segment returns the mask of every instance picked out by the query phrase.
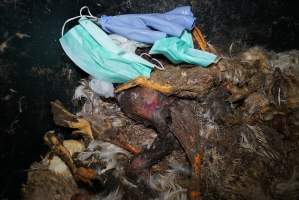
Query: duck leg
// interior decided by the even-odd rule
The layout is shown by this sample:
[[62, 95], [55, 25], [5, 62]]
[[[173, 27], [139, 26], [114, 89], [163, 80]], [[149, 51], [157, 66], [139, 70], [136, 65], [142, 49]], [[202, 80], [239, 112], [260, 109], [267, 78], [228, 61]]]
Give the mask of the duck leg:
[[174, 90], [172, 86], [168, 85], [162, 85], [158, 83], [156, 83], [150, 80], [145, 77], [137, 77], [137, 78], [127, 82], [121, 85], [117, 88], [116, 87], [115, 93], [119, 93], [125, 90], [127, 90], [131, 88], [137, 87], [138, 86], [155, 90], [165, 94], [169, 94], [173, 93]]
[[192, 35], [198, 47], [204, 51], [209, 51], [209, 49], [206, 41], [202, 33], [198, 27], [194, 27], [194, 29], [192, 31]]
[[68, 128], [77, 129], [71, 133], [73, 134], [79, 134], [89, 140], [94, 140], [93, 135], [90, 123], [85, 119], [77, 116], [67, 111], [60, 101], [56, 100], [56, 101], [51, 102], [51, 109], [53, 116], [55, 124], [64, 127]]
[[70, 153], [53, 131], [50, 131], [45, 134], [44, 139], [45, 143], [50, 147], [53, 153], [60, 157], [63, 162], [67, 165], [75, 179], [82, 182], [87, 183], [91, 185], [91, 181], [97, 179], [97, 174], [95, 170], [89, 168], [81, 167], [77, 168], [72, 158]]

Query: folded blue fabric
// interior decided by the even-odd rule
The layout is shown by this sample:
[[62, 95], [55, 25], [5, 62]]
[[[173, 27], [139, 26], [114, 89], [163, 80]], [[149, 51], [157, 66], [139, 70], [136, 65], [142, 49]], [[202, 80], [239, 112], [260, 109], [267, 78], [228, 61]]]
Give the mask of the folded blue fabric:
[[180, 37], [184, 30], [190, 30], [194, 27], [195, 17], [194, 17], [190, 6], [185, 6], [183, 7], [179, 7], [171, 11], [161, 14], [157, 13], [153, 14], [130, 14], [114, 16], [101, 16], [97, 23], [97, 24], [101, 26], [103, 30], [109, 33], [115, 33], [125, 37], [129, 39], [137, 41], [151, 44], [160, 39], [168, 36], [166, 35]]

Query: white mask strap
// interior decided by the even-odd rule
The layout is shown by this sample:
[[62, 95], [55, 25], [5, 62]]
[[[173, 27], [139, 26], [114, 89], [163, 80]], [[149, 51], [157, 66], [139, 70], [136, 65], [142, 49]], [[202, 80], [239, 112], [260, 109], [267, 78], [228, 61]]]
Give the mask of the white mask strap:
[[83, 6], [80, 10], [80, 16], [83, 16], [82, 11], [85, 9], [87, 9], [87, 11], [90, 17], [97, 19], [97, 17], [91, 14], [90, 10], [89, 10], [88, 6]]
[[165, 70], [165, 68], [163, 64], [158, 60], [154, 58], [152, 58], [150, 54], [146, 53], [144, 53], [140, 54], [141, 57], [145, 55], [146, 56], [147, 56], [157, 63], [159, 64], [157, 65], [154, 64], [154, 68], [156, 68], [160, 70]]
[[[83, 6], [80, 10], [80, 15], [78, 16], [73, 17], [66, 20], [63, 25], [62, 28], [61, 32], [61, 36], [65, 35], [64, 34], [64, 31], [66, 24], [73, 20], [83, 17], [89, 18], [90, 19], [97, 20], [98, 18], [91, 14], [91, 13], [88, 7], [87, 6]], [[87, 11], [89, 15], [83, 15], [82, 12], [84, 9], [87, 9]]]

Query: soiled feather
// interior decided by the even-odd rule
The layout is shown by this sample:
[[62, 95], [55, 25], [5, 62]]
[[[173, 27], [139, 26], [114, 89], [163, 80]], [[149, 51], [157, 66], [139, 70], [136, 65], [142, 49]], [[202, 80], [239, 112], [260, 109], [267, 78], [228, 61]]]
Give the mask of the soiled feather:
[[[76, 157], [76, 159], [80, 160], [82, 162], [87, 160], [91, 158], [96, 160], [99, 161], [99, 166], [97, 166], [98, 174], [102, 174], [111, 169], [117, 168], [118, 170], [121, 166], [122, 168], [120, 160], [125, 158], [127, 159], [131, 157], [132, 156], [130, 153], [123, 149], [117, 146], [107, 142], [105, 142], [98, 140], [93, 140], [89, 145], [86, 151], [82, 152], [79, 153]], [[105, 163], [105, 167], [103, 169], [102, 163]]]
[[288, 199], [298, 199], [299, 195], [299, 173], [298, 173], [296, 168], [295, 168], [290, 178], [284, 182], [282, 182], [276, 185], [276, 191], [278, 195], [285, 196], [289, 196]]
[[284, 52], [277, 53], [271, 52], [270, 63], [271, 63], [271, 67], [274, 68], [278, 67], [279, 68], [288, 75], [293, 75], [298, 76], [299, 74], [299, 51], [297, 50], [293, 50]]
[[122, 200], [123, 194], [123, 193], [118, 187], [116, 190], [111, 192], [107, 195], [103, 195], [99, 194], [92, 198], [91, 200]]
[[187, 193], [186, 195], [187, 190], [176, 183], [176, 174], [175, 172], [170, 170], [163, 174], [157, 173], [149, 177], [149, 185], [155, 190], [160, 192], [158, 200], [187, 200]]
[[62, 175], [49, 170], [48, 170], [46, 165], [40, 164], [34, 164], [31, 168], [28, 173], [27, 181], [22, 190], [23, 192], [23, 196], [25, 200], [38, 200], [42, 199], [47, 200], [59, 200], [72, 199], [70, 198], [80, 190], [74, 180], [70, 177], [66, 177]]

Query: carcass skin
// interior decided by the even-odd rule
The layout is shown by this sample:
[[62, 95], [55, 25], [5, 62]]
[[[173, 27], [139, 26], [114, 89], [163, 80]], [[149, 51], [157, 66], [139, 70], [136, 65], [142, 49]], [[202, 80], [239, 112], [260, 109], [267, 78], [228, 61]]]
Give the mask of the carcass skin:
[[183, 148], [192, 166], [192, 173], [191, 182], [189, 190], [189, 195], [191, 200], [200, 199], [200, 177], [201, 155], [199, 143], [199, 125], [195, 118], [195, 113], [193, 113], [188, 102], [166, 96], [161, 93], [151, 89], [137, 87], [124, 92], [118, 96], [118, 101], [124, 112], [130, 117], [136, 120], [152, 126], [157, 130], [157, 136], [150, 148], [144, 150], [131, 161], [130, 170], [136, 173], [144, 172], [144, 170], [159, 162], [163, 158], [174, 150], [177, 146], [176, 137]]
[[128, 116], [133, 119], [146, 125], [151, 126], [156, 129], [157, 133], [158, 133], [157, 137], [149, 149], [145, 149], [142, 153], [136, 156], [131, 163], [131, 168], [135, 170], [140, 170], [148, 168], [154, 164], [155, 164], [162, 158], [171, 152], [175, 148], [176, 144], [175, 138], [171, 132], [168, 125], [168, 119], [170, 119], [170, 113], [169, 108], [174, 101], [174, 98], [170, 98], [152, 89], [144, 88], [137, 87], [124, 92], [120, 94], [117, 98], [120, 106], [124, 112]]
[[[124, 113], [129, 117], [146, 125], [150, 125], [157, 130], [158, 136], [154, 142], [150, 149], [146, 149], [132, 161], [131, 166], [134, 169], [144, 169], [150, 167], [172, 151], [175, 145], [175, 139], [174, 134], [178, 138], [180, 143], [183, 147], [188, 144], [182, 144], [181, 140], [186, 139], [177, 133], [170, 129], [172, 117], [170, 113], [176, 113], [176, 110], [179, 108], [178, 103], [182, 99], [169, 96], [169, 93], [178, 97], [197, 99], [204, 98], [210, 91], [213, 87], [222, 85], [225, 90], [231, 93], [227, 100], [233, 102], [244, 98], [257, 89], [256, 85], [262, 85], [258, 80], [265, 81], [264, 74], [258, 73], [260, 67], [255, 63], [244, 63], [237, 59], [222, 59], [219, 63], [208, 68], [192, 67], [194, 68], [176, 67], [170, 64], [166, 65], [167, 70], [163, 71], [155, 71], [149, 80], [139, 78], [131, 82], [120, 87], [119, 92], [123, 89], [128, 89], [119, 94], [117, 98], [120, 106]], [[188, 155], [189, 160], [192, 162], [193, 156]], [[153, 83], [153, 88], [158, 90], [149, 89]], [[157, 91], [165, 91], [166, 95]], [[232, 114], [231, 120], [236, 121]], [[146, 87], [134, 87], [140, 85]], [[190, 117], [185, 115], [186, 120]], [[237, 120], [241, 118], [238, 115]], [[127, 88], [133, 87], [132, 90]], [[176, 116], [176, 120], [180, 118]], [[173, 124], [177, 123], [177, 120]]]
[[[190, 189], [199, 192], [189, 199], [199, 199], [201, 194], [199, 193], [200, 177], [213, 183], [214, 177], [208, 177], [213, 168], [208, 159], [204, 159], [205, 166], [202, 173], [196, 168], [200, 165], [201, 151], [204, 156], [212, 154], [213, 159], [219, 159], [225, 163], [229, 163], [229, 156], [233, 157], [236, 152], [234, 148], [240, 148], [239, 137], [241, 131], [241, 139], [245, 141], [241, 148], [256, 148], [255, 152], [262, 156], [253, 162], [264, 162], [264, 155], [275, 155], [275, 163], [284, 159], [276, 152], [279, 145], [274, 142], [279, 136], [276, 130], [283, 134], [285, 138], [293, 137], [289, 129], [287, 119], [299, 106], [298, 89], [299, 85], [298, 78], [287, 73], [278, 67], [271, 68], [269, 59], [266, 54], [258, 49], [254, 49], [236, 58], [225, 59], [207, 69], [194, 67], [190, 68], [166, 65], [167, 70], [153, 72], [149, 82], [145, 84], [138, 80], [138, 84], [133, 84], [134, 80], [128, 84], [136, 88], [124, 91], [118, 97], [119, 104], [125, 114], [134, 119], [153, 126], [158, 131], [158, 137], [151, 147], [135, 157], [131, 163], [132, 170], [147, 169], [172, 150], [171, 141], [176, 137], [183, 148], [192, 166], [193, 172], [190, 186], [198, 186]], [[259, 196], [258, 192], [253, 194], [249, 190], [245, 192], [241, 186], [235, 185], [229, 189], [230, 193], [221, 195], [237, 199], [242, 196]], [[272, 134], [269, 140], [273, 142], [259, 151], [264, 144], [248, 144], [246, 132], [257, 137], [266, 137], [266, 134]], [[209, 146], [205, 134], [215, 137], [215, 146], [219, 146], [221, 154], [216, 156]], [[238, 141], [227, 141], [223, 135], [227, 135], [234, 132], [234, 140], [238, 137]], [[191, 102], [195, 103], [195, 108], [206, 110], [205, 112], [193, 113]], [[252, 178], [250, 174], [242, 178], [243, 183], [249, 184]], [[269, 194], [260, 190], [260, 198], [267, 199]], [[225, 145], [232, 152], [226, 152], [227, 156], [223, 155]], [[196, 115], [202, 116], [196, 121], [191, 119]], [[217, 170], [223, 167], [229, 171], [230, 167], [219, 165]], [[260, 184], [269, 185], [256, 180], [256, 188]], [[241, 196], [228, 196], [234, 193], [235, 190]], [[262, 171], [266, 174], [275, 173], [271, 170]], [[217, 141], [223, 137], [223, 144]], [[119, 88], [129, 88], [125, 84]], [[228, 176], [227, 181], [231, 184], [229, 180], [233, 177]], [[166, 95], [173, 95], [179, 98], [176, 98]], [[230, 175], [236, 172], [226, 172]], [[149, 85], [155, 83], [154, 88]], [[158, 91], [155, 91], [146, 88], [152, 88]], [[198, 121], [204, 122], [201, 126]], [[232, 170], [238, 169], [239, 165]], [[144, 88], [135, 87], [139, 85]], [[254, 166], [251, 170], [255, 171]], [[287, 151], [286, 149], [278, 151]]]

